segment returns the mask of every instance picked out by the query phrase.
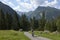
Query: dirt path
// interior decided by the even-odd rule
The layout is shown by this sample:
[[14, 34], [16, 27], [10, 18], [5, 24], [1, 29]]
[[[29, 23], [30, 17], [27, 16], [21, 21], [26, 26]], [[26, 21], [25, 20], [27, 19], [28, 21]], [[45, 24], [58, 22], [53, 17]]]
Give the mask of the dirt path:
[[32, 40], [50, 40], [50, 39], [42, 37], [32, 37], [32, 35], [28, 32], [24, 32], [25, 36], [26, 36]]

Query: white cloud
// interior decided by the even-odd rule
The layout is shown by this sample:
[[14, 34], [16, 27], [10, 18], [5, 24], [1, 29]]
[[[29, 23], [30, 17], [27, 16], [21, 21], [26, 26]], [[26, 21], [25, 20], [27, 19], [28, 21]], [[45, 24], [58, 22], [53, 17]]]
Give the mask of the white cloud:
[[44, 3], [44, 2], [48, 0], [31, 0], [31, 3], [38, 5], [40, 5]]
[[8, 5], [12, 6], [10, 7], [15, 7], [15, 6], [12, 2], [8, 2]]
[[18, 2], [21, 0], [16, 0]]
[[[31, 11], [38, 7], [39, 6], [48, 6], [58, 8], [60, 8], [60, 4], [59, 6], [57, 6], [58, 0], [54, 0], [50, 2], [47, 0], [16, 0], [16, 1], [18, 5], [19, 6], [14, 6], [16, 5], [11, 2], [9, 1], [11, 0], [3, 0], [2, 2], [12, 7], [13, 9], [21, 11]], [[31, 3], [28, 3], [29, 2]]]
[[18, 6], [13, 8], [16, 10], [19, 10], [20, 12], [20, 7]]
[[53, 6], [57, 4], [57, 0], [55, 0], [51, 2], [45, 1], [45, 6]]
[[24, 2], [20, 3], [21, 6], [25, 8], [30, 9], [32, 8], [32, 5], [28, 3], [22, 3]]
[[2, 0], [4, 1], [1, 0], [3, 3], [12, 7], [14, 6], [14, 4], [8, 0]]
[[6, 2], [8, 0], [2, 0]]
[[28, 12], [28, 10], [24, 9], [22, 9], [19, 5], [13, 8], [13, 9], [17, 11], [26, 12]]
[[57, 3], [57, 0], [54, 0], [50, 2], [47, 1], [49, 0], [30, 0], [31, 1], [29, 2], [31, 3], [26, 3], [26, 1], [30, 1], [29, 0], [23, 0], [25, 1], [23, 2], [20, 1], [22, 0], [16, 0], [20, 6], [22, 6], [24, 9], [30, 11], [28, 10], [33, 10], [39, 6], [46, 6], [55, 7]]
[[4, 1], [0, 0], [5, 4], [7, 4], [8, 0], [2, 0]]
[[54, 0], [50, 2], [47, 1], [49, 0], [31, 0], [31, 3], [39, 6], [53, 6], [57, 4], [57, 0]]
[[20, 1], [16, 0], [18, 3], [20, 7], [21, 5], [26, 12], [26, 10], [29, 11], [35, 10], [33, 9], [36, 8], [36, 5], [34, 4], [30, 1], [32, 3], [29, 3], [25, 2], [30, 0], [24, 0], [24, 2], [21, 2], [21, 0]]
[[28, 0], [24, 0], [24, 2], [30, 1]]

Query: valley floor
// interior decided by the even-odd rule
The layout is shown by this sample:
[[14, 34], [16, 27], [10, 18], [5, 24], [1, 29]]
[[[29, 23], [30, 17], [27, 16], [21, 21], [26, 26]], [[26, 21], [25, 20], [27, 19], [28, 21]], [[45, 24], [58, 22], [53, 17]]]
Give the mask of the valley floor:
[[32, 40], [52, 40], [44, 37], [40, 37], [36, 36], [32, 37], [32, 36], [33, 35], [28, 32], [24, 32], [24, 34]]
[[[33, 33], [39, 37], [43, 37], [48, 38], [54, 40], [60, 40], [60, 34], [59, 33], [57, 34], [58, 33], [53, 33], [49, 32], [49, 33], [38, 31], [36, 31]], [[30, 31], [30, 33], [31, 33], [31, 32]]]
[[31, 40], [23, 34], [25, 33], [23, 32], [11, 30], [0, 30], [0, 40]]

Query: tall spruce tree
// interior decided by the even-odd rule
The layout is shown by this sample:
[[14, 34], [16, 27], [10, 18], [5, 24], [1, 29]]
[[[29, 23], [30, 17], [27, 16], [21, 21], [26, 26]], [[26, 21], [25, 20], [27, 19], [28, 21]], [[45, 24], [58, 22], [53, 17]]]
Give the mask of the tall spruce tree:
[[33, 18], [30, 18], [30, 25], [31, 31], [33, 29], [34, 31], [34, 21], [35, 17], [31, 17]]
[[32, 29], [37, 30], [38, 30], [39, 24], [38, 26], [38, 21], [34, 16], [33, 19], [32, 17], [30, 21], [31, 23], [30, 22]]
[[60, 15], [57, 19], [56, 24], [58, 33], [59, 31], [60, 33]]
[[16, 11], [12, 17], [12, 21], [13, 19], [11, 29], [18, 30], [18, 20], [16, 14], [17, 16]]
[[51, 24], [50, 21], [47, 21], [45, 25], [45, 28], [44, 28], [46, 31], [50, 31]]
[[19, 20], [20, 16], [16, 13], [15, 12], [17, 24], [17, 31], [19, 29], [20, 25], [20, 18]]
[[29, 23], [28, 19], [25, 14], [23, 14], [20, 19], [20, 29], [24, 29], [22, 30], [27, 31], [29, 30]]
[[40, 20], [39, 21], [39, 29], [42, 31], [44, 31], [45, 23], [46, 21], [45, 16], [45, 12], [43, 10], [42, 15], [42, 16]]
[[0, 10], [0, 30], [1, 28], [1, 8]]
[[5, 15], [2, 9], [0, 10], [1, 14], [0, 17], [1, 15], [0, 24], [1, 22], [0, 26], [1, 24], [1, 29], [4, 29], [2, 30], [6, 29], [5, 22], [5, 16], [4, 18]]
[[5, 15], [5, 21], [7, 29], [7, 30], [11, 29], [12, 23], [13, 19], [12, 21], [12, 15], [11, 17], [10, 13], [7, 12]]

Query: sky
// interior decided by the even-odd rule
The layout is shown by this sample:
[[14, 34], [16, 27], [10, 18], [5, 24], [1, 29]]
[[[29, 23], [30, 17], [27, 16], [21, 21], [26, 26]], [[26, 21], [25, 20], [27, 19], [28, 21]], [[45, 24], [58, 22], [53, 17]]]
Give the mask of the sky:
[[60, 9], [60, 0], [0, 0], [0, 1], [14, 9], [14, 10], [24, 12], [33, 11], [39, 6], [43, 6], [47, 7], [48, 6], [53, 7], [59, 9]]

